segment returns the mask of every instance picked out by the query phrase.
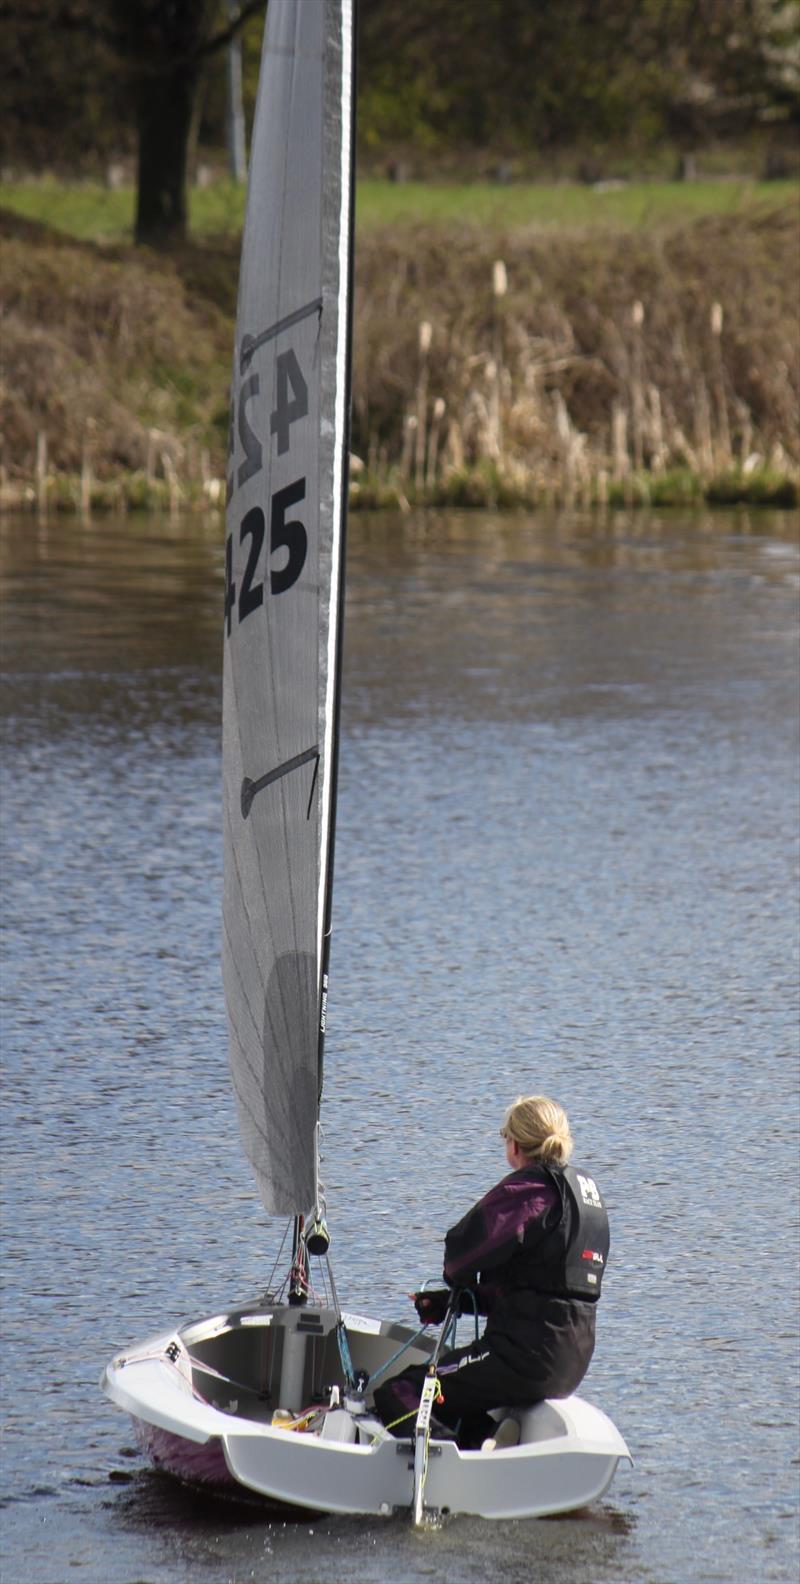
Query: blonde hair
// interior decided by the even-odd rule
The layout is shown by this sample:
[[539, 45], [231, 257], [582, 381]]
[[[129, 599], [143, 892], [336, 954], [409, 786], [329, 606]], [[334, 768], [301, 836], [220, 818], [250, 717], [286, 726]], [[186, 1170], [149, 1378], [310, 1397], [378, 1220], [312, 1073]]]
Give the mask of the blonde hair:
[[507, 1110], [501, 1130], [502, 1136], [514, 1140], [530, 1159], [564, 1166], [568, 1161], [574, 1145], [566, 1113], [559, 1104], [544, 1096], [519, 1096]]

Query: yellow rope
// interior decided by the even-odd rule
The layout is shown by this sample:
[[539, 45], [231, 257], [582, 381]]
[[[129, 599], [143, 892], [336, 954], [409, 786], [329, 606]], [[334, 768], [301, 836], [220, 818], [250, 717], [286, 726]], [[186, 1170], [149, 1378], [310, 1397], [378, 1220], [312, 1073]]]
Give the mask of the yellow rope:
[[306, 1427], [314, 1417], [320, 1413], [320, 1409], [316, 1406], [302, 1413], [297, 1417], [283, 1421], [279, 1420], [277, 1424], [273, 1418], [272, 1425], [273, 1428], [292, 1431], [302, 1429]]
[[410, 1418], [415, 1417], [418, 1411], [418, 1407], [417, 1407], [384, 1426], [385, 1429], [390, 1431], [396, 1426]]
[[[411, 1417], [415, 1417], [419, 1410], [419, 1405], [416, 1407], [383, 1427], [390, 1431], [399, 1424], [404, 1422]], [[445, 1399], [438, 1378], [436, 1378], [435, 1383], [437, 1390], [435, 1400], [437, 1404], [443, 1403]]]
[[[315, 1407], [303, 1413], [298, 1417], [286, 1422], [280, 1422], [273, 1427], [287, 1430], [297, 1430], [307, 1425], [313, 1417], [319, 1413], [320, 1409]], [[420, 1405], [416, 1407], [383, 1427], [389, 1432], [400, 1424], [417, 1415]], [[435, 1382], [437, 1389], [437, 1394], [435, 1400], [437, 1404], [444, 1402], [444, 1397], [438, 1377]]]

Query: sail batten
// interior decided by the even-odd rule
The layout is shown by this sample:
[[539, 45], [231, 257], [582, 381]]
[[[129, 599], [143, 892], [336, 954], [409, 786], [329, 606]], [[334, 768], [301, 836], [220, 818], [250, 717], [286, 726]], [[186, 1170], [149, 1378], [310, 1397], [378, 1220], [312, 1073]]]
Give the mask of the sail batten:
[[314, 1197], [314, 1145], [320, 1093], [321, 1018], [329, 929], [336, 766], [349, 393], [349, 290], [352, 216], [353, 0], [270, 0], [252, 147], [234, 358], [227, 514], [223, 723], [225, 875], [223, 953], [231, 1070], [245, 1145], [267, 1211], [292, 1214], [308, 1210]]

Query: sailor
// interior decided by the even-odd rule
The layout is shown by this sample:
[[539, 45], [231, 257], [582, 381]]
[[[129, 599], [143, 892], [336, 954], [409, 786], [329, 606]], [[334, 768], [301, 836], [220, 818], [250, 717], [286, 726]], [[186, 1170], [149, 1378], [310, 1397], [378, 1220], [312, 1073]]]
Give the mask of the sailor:
[[[488, 1410], [531, 1405], [548, 1397], [565, 1397], [575, 1390], [587, 1371], [594, 1349], [596, 1309], [609, 1249], [608, 1217], [596, 1182], [589, 1173], [568, 1165], [574, 1143], [563, 1107], [544, 1096], [519, 1097], [507, 1110], [501, 1130], [510, 1171], [445, 1234], [444, 1289], [411, 1294], [421, 1320], [441, 1324], [455, 1288], [460, 1313], [477, 1312], [488, 1317], [483, 1336], [468, 1345], [443, 1353], [436, 1369], [443, 1399], [436, 1408], [431, 1434], [455, 1436], [462, 1447], [479, 1447], [494, 1429]], [[375, 1405], [383, 1423], [399, 1437], [412, 1434], [426, 1366], [411, 1366], [375, 1389]]]

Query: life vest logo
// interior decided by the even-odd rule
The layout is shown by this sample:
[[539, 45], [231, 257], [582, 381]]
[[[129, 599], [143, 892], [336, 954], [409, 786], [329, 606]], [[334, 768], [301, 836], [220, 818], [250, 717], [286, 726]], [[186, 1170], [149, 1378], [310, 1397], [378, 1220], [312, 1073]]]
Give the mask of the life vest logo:
[[596, 1184], [592, 1178], [584, 1176], [580, 1173], [576, 1173], [579, 1186], [584, 1204], [594, 1208], [602, 1208], [602, 1201], [598, 1190]]
[[604, 1259], [601, 1252], [588, 1249], [583, 1249], [581, 1257], [584, 1260], [590, 1260], [601, 1265], [604, 1265]]

